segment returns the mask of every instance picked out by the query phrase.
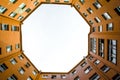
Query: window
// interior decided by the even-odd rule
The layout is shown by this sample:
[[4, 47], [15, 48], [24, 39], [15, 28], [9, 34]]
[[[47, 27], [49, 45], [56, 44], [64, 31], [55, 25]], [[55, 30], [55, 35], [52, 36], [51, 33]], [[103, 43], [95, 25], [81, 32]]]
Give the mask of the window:
[[104, 57], [104, 39], [98, 39], [98, 55], [102, 57]]
[[94, 18], [97, 23], [101, 22], [101, 20], [97, 17]]
[[33, 80], [30, 76], [26, 79], [29, 80]]
[[76, 74], [77, 72], [75, 69], [73, 72], [72, 70], [72, 75]]
[[64, 0], [64, 2], [69, 2], [69, 0]]
[[111, 19], [111, 15], [110, 17], [109, 13], [105, 12], [107, 13], [103, 13], [102, 15], [105, 20], [107, 20]]
[[24, 11], [28, 13], [32, 10], [29, 8], [28, 8]]
[[120, 16], [120, 6], [119, 6], [114, 9], [116, 13]]
[[28, 62], [24, 65], [28, 68], [30, 67], [30, 64]]
[[12, 46], [10, 45], [6, 47], [6, 52], [11, 52], [12, 50]]
[[86, 18], [88, 16], [87, 13], [83, 13], [83, 14]]
[[85, 0], [79, 0], [83, 5], [85, 2]]
[[0, 72], [3, 72], [8, 69], [8, 68], [5, 63], [1, 64], [0, 65]]
[[75, 80], [80, 80], [79, 77], [80, 76], [78, 76], [73, 79]]
[[113, 23], [108, 23], [107, 26], [107, 31], [113, 31]]
[[93, 21], [91, 19], [89, 22], [90, 25], [93, 25]]
[[36, 0], [33, 4], [35, 5], [33, 6], [36, 6], [40, 3]]
[[84, 61], [81, 65], [81, 67], [83, 67], [88, 63], [85, 62]]
[[8, 9], [6, 8], [1, 5], [0, 6], [0, 14], [3, 13], [1, 14], [6, 13], [4, 12]]
[[25, 71], [22, 67], [18, 70], [20, 74], [24, 74]]
[[93, 3], [94, 7], [97, 9], [101, 8], [103, 6], [97, 1]]
[[37, 75], [37, 72], [35, 70], [31, 72], [34, 73], [32, 74]]
[[8, 31], [9, 29], [9, 25], [7, 24], [2, 24], [1, 30]]
[[89, 65], [84, 71], [85, 74], [88, 74], [92, 69]]
[[91, 51], [94, 53], [96, 53], [96, 38], [91, 38]]
[[100, 62], [99, 60], [95, 60], [94, 64], [98, 65]]
[[18, 62], [14, 59], [16, 58], [12, 58], [11, 60], [10, 58], [10, 62], [14, 65]]
[[100, 32], [104, 31], [102, 29], [102, 25], [101, 25], [99, 26], [98, 27], [98, 31]]
[[91, 56], [89, 56], [89, 59], [92, 60], [94, 58]]
[[50, 2], [50, 0], [46, 0], [46, 2]]
[[65, 79], [66, 77], [66, 75], [61, 75], [61, 79]]
[[18, 79], [13, 73], [13, 75], [7, 78], [7, 80], [18, 80]]
[[92, 75], [89, 79], [90, 80], [99, 80], [100, 76], [96, 73]]
[[17, 13], [13, 12], [12, 12], [8, 15], [13, 18], [17, 15]]
[[18, 20], [22, 20], [24, 17], [23, 16], [19, 16], [18, 19]]
[[115, 40], [108, 40], [108, 60], [113, 63], [116, 64], [117, 60], [117, 41]]
[[92, 32], [95, 32], [96, 31], [96, 27], [93, 27], [92, 30]]
[[116, 74], [115, 77], [114, 75], [112, 79], [115, 80], [120, 80], [120, 74]]
[[51, 78], [52, 79], [56, 79], [58, 77], [56, 75], [52, 75]]
[[19, 31], [19, 27], [15, 26], [12, 26], [11, 29], [13, 31]]
[[55, 2], [59, 2], [59, 0], [55, 0]]
[[11, 3], [15, 3], [17, 0], [9, 0]]
[[80, 5], [78, 4], [76, 4], [77, 9], [80, 9]]
[[42, 75], [42, 78], [48, 78], [48, 75]]
[[23, 60], [24, 56], [23, 58], [23, 55], [20, 55], [18, 56], [20, 60]]
[[93, 12], [94, 11], [90, 8], [88, 8], [87, 10], [91, 15]]
[[110, 0], [105, 0], [108, 2], [110, 2]]
[[15, 49], [17, 49], [21, 47], [19, 46], [21, 45], [17, 44], [15, 45]]
[[23, 9], [27, 6], [26, 5], [25, 3], [21, 3], [19, 6], [19, 8]]
[[2, 54], [2, 51], [0, 47], [0, 54]]
[[106, 72], [110, 70], [111, 69], [107, 66], [105, 65], [104, 64], [101, 68], [102, 71], [106, 73]]

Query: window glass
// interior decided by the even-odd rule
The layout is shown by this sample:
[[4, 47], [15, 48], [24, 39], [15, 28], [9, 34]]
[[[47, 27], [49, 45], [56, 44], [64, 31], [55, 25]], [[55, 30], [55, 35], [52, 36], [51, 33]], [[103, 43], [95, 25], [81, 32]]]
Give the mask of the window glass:
[[102, 15], [105, 20], [107, 20], [111, 19], [111, 16], [106, 12], [107, 13], [103, 13]]
[[4, 12], [8, 9], [6, 8], [1, 5], [0, 6], [0, 15], [2, 13], [6, 13]]
[[97, 1], [93, 3], [94, 7], [97, 9], [101, 8], [103, 6]]
[[9, 52], [13, 51], [12, 50], [12, 46], [10, 45], [6, 47], [6, 51]]
[[1, 63], [3, 64], [0, 64], [0, 72], [3, 72], [8, 69], [8, 68], [5, 63]]

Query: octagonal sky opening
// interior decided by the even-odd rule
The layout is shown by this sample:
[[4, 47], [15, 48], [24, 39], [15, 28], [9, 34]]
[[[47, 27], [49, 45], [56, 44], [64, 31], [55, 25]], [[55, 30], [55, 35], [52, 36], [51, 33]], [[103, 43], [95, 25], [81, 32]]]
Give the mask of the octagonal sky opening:
[[47, 4], [43, 4], [39, 7], [25, 20], [23, 25], [22, 26], [22, 39], [23, 45], [22, 43], [23, 49], [23, 50], [26, 55], [31, 61], [38, 69], [38, 70], [42, 70], [44, 72], [67, 72], [71, 69], [78, 63], [83, 59], [83, 57], [87, 55], [88, 53], [88, 34], [90, 29], [88, 24], [85, 21], [79, 14], [75, 9], [76, 8], [69, 6], [71, 5], [65, 5]]

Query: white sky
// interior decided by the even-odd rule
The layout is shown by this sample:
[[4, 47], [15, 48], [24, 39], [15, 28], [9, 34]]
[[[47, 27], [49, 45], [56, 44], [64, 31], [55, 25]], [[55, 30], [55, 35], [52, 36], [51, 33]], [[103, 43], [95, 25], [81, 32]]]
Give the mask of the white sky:
[[78, 63], [79, 63], [82, 58], [83, 60], [83, 56], [86, 56], [88, 52], [88, 37], [89, 27], [82, 17], [79, 14], [74, 8], [69, 5], [59, 5], [47, 4], [43, 4], [37, 9], [25, 20], [23, 25], [22, 26], [22, 30], [23, 48], [24, 52], [33, 63], [38, 69], [43, 71], [44, 72], [67, 72], [71, 69]]

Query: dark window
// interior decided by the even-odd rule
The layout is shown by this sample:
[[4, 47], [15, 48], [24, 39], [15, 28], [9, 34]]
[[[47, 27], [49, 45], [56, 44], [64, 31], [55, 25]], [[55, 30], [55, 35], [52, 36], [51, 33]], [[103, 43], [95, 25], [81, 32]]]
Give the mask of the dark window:
[[59, 2], [59, 0], [55, 0], [55, 2]]
[[90, 80], [99, 80], [100, 76], [96, 73], [92, 75], [89, 79]]
[[108, 40], [108, 60], [113, 63], [116, 64], [117, 62], [117, 41], [115, 40]]
[[110, 0], [105, 0], [108, 2], [110, 2]]
[[104, 73], [105, 72], [109, 71], [110, 69], [108, 66], [104, 65], [101, 67], [101, 69]]
[[83, 13], [83, 14], [86, 18], [88, 16], [87, 13]]
[[30, 64], [28, 62], [24, 65], [28, 68], [30, 67]]
[[120, 16], [120, 6], [119, 6], [114, 9], [116, 13]]
[[32, 10], [29, 8], [28, 8], [24, 11], [28, 13]]
[[96, 31], [96, 27], [93, 27], [92, 30], [92, 32], [95, 32]]
[[6, 80], [18, 80], [16, 76], [13, 74], [12, 76], [8, 77], [8, 79]]
[[51, 78], [52, 79], [56, 79], [58, 77], [56, 75], [52, 75]]
[[104, 57], [104, 39], [98, 39], [98, 46], [99, 44], [98, 48], [98, 52], [99, 56]]
[[79, 76], [78, 76], [73, 79], [75, 80], [80, 80]]
[[111, 79], [116, 80], [120, 80], [120, 74], [117, 74]]
[[0, 65], [0, 72], [3, 72], [8, 69], [8, 68], [5, 63], [1, 64]]
[[2, 54], [2, 51], [0, 47], [0, 54]]

